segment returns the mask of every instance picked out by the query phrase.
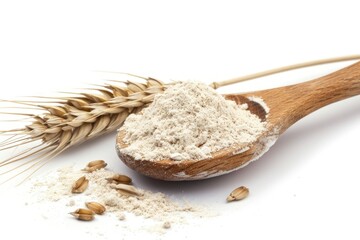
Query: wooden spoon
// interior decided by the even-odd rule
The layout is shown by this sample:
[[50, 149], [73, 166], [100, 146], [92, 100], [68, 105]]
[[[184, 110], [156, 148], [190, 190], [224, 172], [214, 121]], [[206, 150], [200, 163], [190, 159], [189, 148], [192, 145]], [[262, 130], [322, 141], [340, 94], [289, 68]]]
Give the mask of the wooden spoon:
[[267, 129], [256, 141], [249, 145], [245, 145], [239, 144], [213, 153], [211, 158], [202, 160], [191, 160], [175, 161], [170, 159], [157, 161], [151, 161], [151, 159], [135, 160], [130, 156], [122, 153], [120, 149], [127, 146], [123, 140], [125, 132], [121, 131], [118, 133], [116, 146], [118, 155], [125, 164], [131, 168], [147, 176], [159, 179], [174, 181], [204, 179], [228, 173], [240, 168], [257, 159], [265, 153], [275, 142], [283, 132], [300, 119], [314, 111], [329, 104], [360, 94], [360, 62], [320, 78], [310, 81], [298, 84], [271, 89], [241, 94], [235, 94], [225, 95], [226, 98], [235, 101], [237, 104], [248, 103], [250, 111], [259, 116], [262, 120], [267, 122]]

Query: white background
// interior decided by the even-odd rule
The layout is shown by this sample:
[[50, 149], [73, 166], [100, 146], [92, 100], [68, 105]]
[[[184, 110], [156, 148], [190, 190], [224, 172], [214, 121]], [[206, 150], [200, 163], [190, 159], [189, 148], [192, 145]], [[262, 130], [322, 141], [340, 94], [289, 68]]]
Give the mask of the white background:
[[[209, 83], [286, 65], [311, 60], [360, 53], [359, 13], [357, 1], [136, 1], [0, 1], [0, 99], [15, 99], [20, 96], [37, 95], [51, 96], [56, 91], [78, 91], [77, 87], [86, 87], [95, 81], [100, 84], [109, 76], [95, 71], [99, 70], [128, 72], [145, 76], [150, 76], [164, 80], [197, 80]], [[171, 183], [156, 181], [140, 176], [125, 167], [117, 157], [114, 148], [115, 135], [111, 134], [71, 150], [55, 159], [38, 173], [43, 174], [74, 163], [81, 165], [93, 159], [106, 159], [111, 169], [129, 174], [140, 187], [166, 193], [177, 199], [185, 198], [191, 202], [209, 205], [219, 216], [176, 225], [171, 229], [162, 234], [145, 230], [130, 220], [121, 224], [131, 226], [131, 230], [120, 226], [116, 228], [111, 223], [114, 219], [84, 223], [75, 221], [60, 209], [51, 209], [52, 213], [46, 217], [33, 206], [23, 205], [29, 193], [21, 186], [14, 191], [4, 186], [0, 188], [0, 239], [26, 238], [49, 239], [61, 239], [73, 237], [92, 239], [120, 239], [124, 238], [171, 239], [219, 238], [268, 239], [306, 239], [310, 238], [359, 239], [360, 194], [359, 189], [360, 176], [359, 172], [360, 98], [355, 97], [324, 108], [298, 122], [286, 132], [269, 152], [258, 161], [236, 172], [220, 177], [199, 182]], [[242, 92], [278, 86], [309, 80], [350, 64], [349, 62], [305, 69], [219, 89], [219, 92]], [[249, 186], [251, 194], [245, 201], [226, 204], [224, 199], [231, 190], [241, 185]], [[12, 152], [0, 152], [1, 159]], [[0, 129], [7, 127], [3, 122]]]

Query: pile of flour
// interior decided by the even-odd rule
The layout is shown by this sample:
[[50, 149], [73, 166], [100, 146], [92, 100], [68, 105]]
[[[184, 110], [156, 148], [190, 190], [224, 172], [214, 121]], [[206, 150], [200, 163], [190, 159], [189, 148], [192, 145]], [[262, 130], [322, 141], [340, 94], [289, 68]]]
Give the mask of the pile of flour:
[[[37, 202], [41, 203], [45, 202], [52, 203], [58, 203], [51, 208], [58, 207], [67, 206], [65, 213], [73, 211], [78, 208], [85, 208], [85, 202], [90, 202], [94, 201], [106, 206], [106, 214], [115, 215], [119, 220], [124, 221], [128, 215], [138, 216], [165, 224], [163, 228], [169, 228], [169, 224], [186, 222], [186, 218], [197, 216], [202, 217], [207, 216], [205, 208], [190, 205], [189, 203], [184, 201], [178, 202], [171, 199], [165, 194], [158, 192], [153, 192], [137, 188], [138, 192], [140, 192], [142, 196], [130, 196], [124, 195], [116, 191], [106, 179], [116, 175], [113, 171], [106, 169], [102, 169], [89, 173], [84, 173], [84, 171], [76, 170], [71, 167], [66, 167], [57, 170], [57, 172], [40, 179], [35, 179], [31, 184], [30, 193], [37, 196]], [[89, 186], [82, 194], [75, 194], [71, 192], [72, 186], [76, 180], [84, 175], [89, 181]]]
[[164, 159], [181, 160], [193, 159], [197, 160], [209, 158], [212, 152], [237, 144], [248, 144], [256, 140], [259, 135], [266, 129], [266, 123], [261, 121], [257, 116], [248, 111], [246, 104], [238, 105], [233, 101], [227, 100], [210, 87], [202, 83], [196, 82], [180, 82], [171, 86], [162, 94], [158, 94], [151, 105], [143, 110], [140, 114], [134, 114], [129, 116], [120, 130], [126, 132], [124, 141], [128, 146], [119, 150], [123, 153], [131, 156], [135, 159], [160, 160]]

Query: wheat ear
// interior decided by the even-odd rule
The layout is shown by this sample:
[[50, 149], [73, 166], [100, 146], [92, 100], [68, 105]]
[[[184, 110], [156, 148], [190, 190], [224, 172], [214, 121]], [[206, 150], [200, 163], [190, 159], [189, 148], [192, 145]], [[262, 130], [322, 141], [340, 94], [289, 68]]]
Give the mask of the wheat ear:
[[[0, 175], [8, 173], [16, 169], [25, 168], [13, 177], [7, 179], [7, 181], [33, 168], [35, 169], [30, 175], [41, 167], [48, 161], [70, 147], [105, 133], [118, 129], [130, 113], [137, 112], [150, 103], [156, 94], [164, 91], [166, 85], [160, 81], [152, 78], [141, 78], [142, 82], [138, 81], [136, 82], [132, 81], [122, 82], [124, 86], [119, 86], [119, 82], [114, 84], [107, 84], [95, 88], [95, 93], [74, 93], [73, 97], [49, 98], [45, 98], [45, 101], [9, 101], [21, 105], [25, 108], [30, 108], [38, 111], [36, 114], [20, 114], [32, 119], [32, 123], [22, 128], [5, 131], [1, 132], [12, 136], [0, 145], [0, 150], [10, 149], [22, 145], [31, 144], [28, 148], [22, 146], [23, 151], [11, 157], [0, 162], [0, 167], [26, 159], [28, 160], [0, 174]], [[40, 142], [33, 147], [34, 142]]]

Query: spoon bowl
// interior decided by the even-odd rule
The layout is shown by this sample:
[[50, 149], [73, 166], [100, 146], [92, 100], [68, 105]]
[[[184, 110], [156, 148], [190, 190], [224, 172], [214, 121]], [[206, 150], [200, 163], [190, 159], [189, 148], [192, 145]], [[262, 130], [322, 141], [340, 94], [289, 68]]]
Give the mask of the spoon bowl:
[[320, 78], [310, 81], [293, 85], [271, 89], [240, 94], [233, 94], [225, 95], [226, 99], [232, 100], [239, 104], [247, 103], [251, 112], [267, 123], [267, 129], [253, 142], [249, 144], [239, 144], [213, 152], [211, 158], [200, 160], [188, 160], [176, 161], [169, 159], [154, 161], [150, 159], [135, 160], [132, 156], [122, 153], [120, 150], [128, 145], [124, 142], [125, 132], [121, 131], [117, 134], [116, 145], [117, 152], [121, 160], [129, 167], [142, 174], [158, 179], [173, 181], [196, 180], [219, 176], [236, 170], [261, 157], [276, 141], [280, 135], [296, 122], [314, 111], [329, 104], [360, 94], [360, 62], [350, 66]]

